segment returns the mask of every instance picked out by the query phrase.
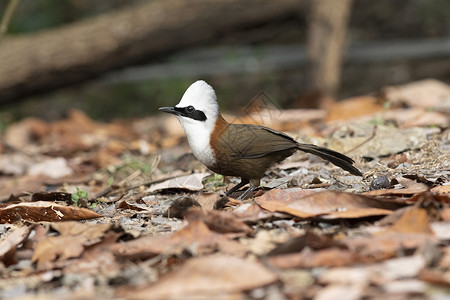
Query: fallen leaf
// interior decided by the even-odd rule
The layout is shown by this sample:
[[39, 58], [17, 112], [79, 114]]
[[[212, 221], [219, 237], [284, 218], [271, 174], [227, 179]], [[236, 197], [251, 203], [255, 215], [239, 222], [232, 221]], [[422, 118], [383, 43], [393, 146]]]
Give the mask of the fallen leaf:
[[267, 254], [269, 256], [273, 256], [296, 252], [294, 253], [298, 253], [307, 247], [314, 250], [319, 250], [333, 247], [346, 249], [345, 245], [332, 239], [332, 238], [323, 235], [319, 235], [308, 231], [305, 234], [299, 237], [295, 237], [280, 245], [276, 247]]
[[386, 87], [383, 91], [383, 97], [388, 101], [397, 104], [405, 104], [412, 107], [431, 108], [438, 110], [448, 111], [450, 104], [450, 88], [446, 83], [433, 79], [427, 79], [396, 86]]
[[335, 248], [324, 249], [319, 251], [314, 251], [309, 248], [306, 248], [299, 253], [292, 253], [279, 255], [269, 258], [269, 263], [274, 267], [282, 269], [295, 268], [332, 267], [336, 267], [354, 264], [357, 263], [357, 258], [355, 254], [345, 249]]
[[119, 232], [108, 231], [104, 235], [103, 239], [99, 242], [95, 244], [95, 247], [88, 247], [82, 254], [80, 258], [71, 260], [66, 266], [63, 273], [81, 274], [82, 273], [94, 275], [103, 274], [110, 274], [113, 272], [120, 270], [121, 266], [118, 262], [115, 256], [109, 247], [116, 243], [117, 239], [123, 234]]
[[167, 180], [163, 182], [151, 185], [147, 192], [151, 193], [152, 192], [170, 189], [179, 189], [193, 191], [198, 191], [203, 189], [203, 185], [202, 180], [211, 173], [197, 173], [191, 175], [183, 176]]
[[395, 224], [388, 229], [393, 231], [407, 233], [417, 233], [432, 234], [432, 231], [430, 225], [428, 216], [426, 210], [421, 208], [413, 207], [405, 209], [403, 214]]
[[62, 261], [66, 260], [70, 258], [79, 257], [83, 252], [86, 246], [92, 245], [94, 243], [98, 242], [100, 238], [104, 236], [105, 232], [111, 228], [111, 224], [85, 224], [74, 222], [65, 222], [61, 223], [53, 224], [51, 226], [61, 234], [58, 236], [51, 236], [39, 241], [34, 251], [32, 259], [33, 262], [37, 262], [39, 268], [46, 264], [55, 260]]
[[370, 196], [410, 196], [424, 191], [424, 189], [422, 186], [418, 187], [417, 186], [412, 188], [392, 189], [384, 189], [369, 191], [361, 193], [361, 195]]
[[0, 261], [4, 263], [5, 267], [16, 263], [15, 254], [18, 245], [20, 244], [27, 238], [34, 226], [21, 226], [12, 231], [8, 236], [2, 238], [2, 240], [0, 243]]
[[185, 218], [190, 222], [196, 220], [201, 220], [207, 225], [210, 230], [221, 233], [238, 233], [242, 232], [250, 235], [254, 234], [253, 229], [246, 224], [236, 216], [232, 213], [224, 211], [210, 211], [204, 212], [200, 209], [196, 208], [190, 208], [185, 214]]
[[77, 220], [82, 220], [102, 217], [103, 216], [91, 210], [74, 206], [66, 206], [50, 202], [39, 201], [37, 202], [24, 202], [10, 205], [0, 206], [0, 223], [13, 223], [21, 220], [35, 222], [53, 222]]
[[145, 207], [141, 207], [135, 204], [130, 203], [124, 199], [117, 204], [116, 208], [119, 209], [141, 211], [149, 211], [149, 209]]
[[435, 244], [438, 242], [436, 238], [428, 234], [407, 233], [391, 231], [385, 231], [370, 237], [360, 237], [349, 239], [342, 241], [348, 248], [349, 250], [357, 255], [356, 261], [363, 263], [370, 263], [395, 257], [406, 251], [413, 251], [421, 247], [427, 243]]
[[450, 207], [446, 207], [442, 209], [440, 213], [440, 217], [441, 217], [443, 221], [450, 222]]
[[164, 213], [163, 215], [164, 217], [177, 218], [181, 219], [184, 217], [184, 213], [191, 207], [201, 207], [201, 206], [197, 201], [190, 197], [186, 196], [182, 196], [182, 197], [176, 199]]
[[271, 250], [267, 255], [270, 256], [269, 261], [270, 264], [278, 268], [314, 267], [325, 266], [329, 267], [347, 265], [353, 263], [355, 260], [355, 254], [348, 250], [346, 245], [331, 238], [323, 235], [318, 235], [308, 231], [302, 236], [293, 238]]
[[264, 209], [260, 206], [254, 203], [245, 203], [240, 205], [232, 212], [238, 217], [238, 218], [247, 223], [255, 223], [259, 221], [263, 221], [272, 218], [275, 214], [282, 215], [286, 217], [288, 215], [286, 215], [279, 213], [270, 212]]
[[357, 218], [372, 216], [379, 216], [391, 214], [393, 209], [400, 207], [402, 205], [395, 203], [381, 200], [356, 194], [331, 191], [320, 192], [302, 198], [303, 192], [299, 189], [284, 189], [286, 190], [273, 189], [254, 201], [263, 208], [272, 211], [284, 212], [300, 218], [307, 218], [316, 217], [324, 219]]
[[205, 223], [200, 220], [191, 221], [187, 226], [170, 235], [160, 235], [149, 237], [143, 237], [130, 241], [112, 246], [111, 248], [117, 256], [129, 259], [147, 259], [163, 253], [166, 255], [177, 255], [186, 250], [193, 251], [197, 254], [202, 254], [211, 253], [218, 249], [223, 253], [229, 253], [234, 255], [243, 256], [247, 250], [245, 246], [222, 235], [211, 231]]
[[412, 196], [409, 200], [411, 202], [427, 203], [442, 204], [450, 204], [450, 194], [441, 194], [433, 193], [429, 191], [419, 193]]
[[47, 134], [49, 129], [47, 123], [39, 119], [35, 118], [27, 118], [19, 122], [14, 123], [7, 127], [5, 134], [5, 141], [10, 145], [19, 149], [23, 148], [27, 146], [33, 142], [37, 137], [41, 137]]
[[59, 178], [71, 175], [74, 173], [72, 168], [69, 165], [66, 159], [62, 157], [55, 158], [49, 158], [41, 162], [33, 164], [28, 170], [28, 174], [32, 176], [46, 176], [52, 178]]
[[437, 186], [433, 188], [430, 190], [432, 193], [443, 194], [449, 194], [450, 192], [450, 184], [446, 184], [448, 185], [443, 185]]
[[152, 298], [159, 299], [177, 299], [193, 297], [211, 297], [215, 295], [224, 295], [232, 293], [240, 293], [273, 283], [277, 280], [277, 276], [266, 268], [259, 262], [252, 260], [223, 255], [212, 255], [210, 256], [193, 258], [184, 263], [180, 268], [168, 274], [154, 284], [147, 287], [136, 290], [125, 289], [117, 296], [121, 297], [137, 299], [148, 299], [150, 294]]
[[318, 279], [321, 284], [332, 284], [334, 283], [352, 285], [364, 286], [371, 283], [379, 285], [385, 284], [397, 279], [412, 278], [417, 276], [425, 266], [425, 259], [421, 256], [416, 255], [412, 256], [389, 259], [383, 262], [363, 266], [345, 267], [329, 269], [320, 274]]
[[377, 98], [369, 96], [361, 96], [357, 97], [341, 100], [343, 101], [334, 102], [332, 106], [330, 107], [327, 119], [327, 121], [332, 121], [337, 120], [348, 119], [358, 117], [364, 115], [372, 114], [383, 110], [383, 106], [380, 104], [381, 100]]
[[2, 154], [0, 158], [0, 174], [16, 176], [20, 176], [26, 173], [27, 169], [35, 162], [30, 157], [23, 153], [12, 153], [10, 154]]
[[198, 193], [194, 195], [193, 194], [192, 198], [197, 201], [197, 202], [202, 208], [205, 211], [213, 210], [217, 202], [221, 200], [222, 196], [218, 193]]

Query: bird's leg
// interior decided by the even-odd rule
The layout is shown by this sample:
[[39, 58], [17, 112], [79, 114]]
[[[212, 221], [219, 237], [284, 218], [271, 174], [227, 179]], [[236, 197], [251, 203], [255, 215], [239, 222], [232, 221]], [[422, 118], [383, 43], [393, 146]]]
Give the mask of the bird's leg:
[[226, 192], [225, 195], [228, 196], [239, 189], [245, 185], [249, 183], [249, 181], [244, 179], [241, 179], [241, 182], [236, 185]]
[[242, 194], [239, 196], [237, 200], [243, 200], [249, 196], [251, 196], [252, 195], [254, 190], [260, 185], [260, 181], [258, 180], [250, 180], [250, 185], [248, 189]]

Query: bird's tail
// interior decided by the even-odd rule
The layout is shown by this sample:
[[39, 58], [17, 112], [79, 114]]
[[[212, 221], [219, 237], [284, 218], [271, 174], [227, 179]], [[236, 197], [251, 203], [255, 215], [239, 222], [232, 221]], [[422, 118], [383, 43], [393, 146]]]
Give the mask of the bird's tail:
[[298, 148], [302, 151], [316, 155], [347, 171], [354, 175], [359, 176], [364, 176], [357, 168], [353, 166], [354, 160], [347, 156], [343, 154], [327, 148], [321, 147], [311, 144], [298, 144]]

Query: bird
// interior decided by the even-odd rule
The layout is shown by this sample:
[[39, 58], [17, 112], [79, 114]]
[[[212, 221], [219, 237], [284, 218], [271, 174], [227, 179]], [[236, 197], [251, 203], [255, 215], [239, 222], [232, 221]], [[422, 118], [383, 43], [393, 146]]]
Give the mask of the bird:
[[363, 175], [353, 164], [353, 159], [339, 152], [312, 144], [301, 143], [284, 133], [264, 126], [251, 124], [238, 124], [228, 123], [220, 113], [216, 94], [213, 88], [203, 80], [198, 80], [189, 86], [176, 106], [170, 107], [160, 107], [159, 110], [176, 116], [184, 129], [188, 142], [194, 156], [204, 165], [213, 172], [226, 176], [240, 177], [240, 182], [224, 193], [227, 197], [249, 183], [249, 187], [237, 199], [242, 200], [253, 194], [254, 190], [260, 186], [260, 182], [267, 170], [274, 165], [282, 161], [299, 150], [316, 155], [357, 176]]

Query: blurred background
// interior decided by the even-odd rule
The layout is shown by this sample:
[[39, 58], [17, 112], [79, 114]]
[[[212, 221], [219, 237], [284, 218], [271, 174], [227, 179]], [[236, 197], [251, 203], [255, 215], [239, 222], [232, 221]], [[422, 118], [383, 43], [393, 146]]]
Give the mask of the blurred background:
[[176, 105], [187, 87], [197, 79], [205, 79], [216, 89], [222, 109], [233, 110], [246, 104], [262, 90], [284, 108], [326, 108], [327, 103], [348, 97], [367, 94], [377, 95], [384, 87], [431, 77], [450, 83], [450, 0], [277, 0], [214, 0], [148, 0], [88, 0], [5, 0], [0, 2], [0, 12], [3, 16], [0, 30], [5, 31], [0, 41], [0, 129], [4, 129], [9, 123], [28, 116], [36, 116], [48, 120], [63, 119], [69, 109], [76, 108], [85, 111], [90, 117], [101, 120], [148, 116], [157, 113], [157, 106]]

